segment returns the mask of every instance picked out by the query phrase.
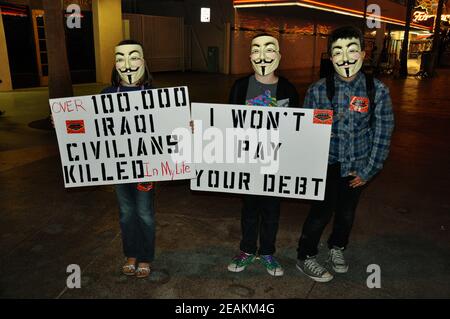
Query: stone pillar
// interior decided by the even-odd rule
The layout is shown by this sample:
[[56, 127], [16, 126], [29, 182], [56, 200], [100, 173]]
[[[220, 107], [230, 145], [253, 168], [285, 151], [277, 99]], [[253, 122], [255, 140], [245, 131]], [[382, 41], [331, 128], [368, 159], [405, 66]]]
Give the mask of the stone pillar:
[[381, 52], [383, 48], [384, 41], [386, 29], [386, 24], [385, 22], [381, 22], [381, 27], [376, 29], [376, 33], [375, 44], [377, 48], [377, 49], [376, 53], [374, 57], [375, 61], [379, 61], [379, 59]]
[[114, 47], [123, 39], [122, 16], [121, 0], [93, 0], [92, 3], [94, 36], [95, 56], [96, 68], [96, 81], [100, 83], [110, 83], [111, 73], [114, 63]]
[[4, 33], [3, 20], [1, 14], [1, 9], [0, 11], [0, 66], [1, 64], [0, 71], [0, 80], [2, 81], [0, 84], [0, 91], [7, 91], [12, 90], [12, 85], [11, 78], [7, 48], [6, 38]]

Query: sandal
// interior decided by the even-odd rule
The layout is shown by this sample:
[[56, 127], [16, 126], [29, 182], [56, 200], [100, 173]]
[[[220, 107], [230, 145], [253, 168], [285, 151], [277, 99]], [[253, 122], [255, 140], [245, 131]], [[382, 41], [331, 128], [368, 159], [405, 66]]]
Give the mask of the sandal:
[[145, 266], [147, 267], [138, 267], [135, 273], [137, 278], [147, 278], [150, 274], [150, 266]]
[[126, 263], [122, 268], [122, 273], [128, 276], [132, 276], [136, 274], [136, 268], [134, 264], [130, 264]]

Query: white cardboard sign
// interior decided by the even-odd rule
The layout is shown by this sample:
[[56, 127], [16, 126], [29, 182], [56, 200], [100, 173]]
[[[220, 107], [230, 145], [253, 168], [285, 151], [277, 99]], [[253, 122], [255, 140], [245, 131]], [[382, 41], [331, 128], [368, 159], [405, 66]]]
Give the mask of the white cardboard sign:
[[[203, 161], [195, 160], [196, 178], [191, 180], [191, 190], [250, 194], [305, 199], [322, 200], [324, 196], [332, 118], [332, 111], [295, 108], [192, 103], [192, 116], [195, 128], [194, 137], [194, 146], [197, 150], [196, 155], [202, 150]], [[201, 140], [203, 145], [198, 145]]]
[[132, 91], [53, 99], [49, 100], [59, 145], [65, 188], [71, 187], [114, 184], [137, 182], [187, 179], [195, 177], [194, 170], [187, 161], [176, 162], [171, 157], [179, 151], [179, 136], [173, 133], [175, 129], [183, 128], [190, 132], [189, 123], [190, 119], [188, 87], [175, 87], [136, 91]]

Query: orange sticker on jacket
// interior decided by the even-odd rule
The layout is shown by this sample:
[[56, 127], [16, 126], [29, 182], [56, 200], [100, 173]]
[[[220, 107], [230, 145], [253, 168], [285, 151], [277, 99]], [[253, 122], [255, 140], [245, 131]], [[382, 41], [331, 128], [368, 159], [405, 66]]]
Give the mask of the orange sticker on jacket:
[[367, 97], [363, 97], [353, 96], [352, 95], [349, 108], [352, 111], [363, 113], [367, 113], [369, 110], [369, 100]]
[[66, 125], [67, 133], [70, 134], [81, 134], [85, 133], [85, 131], [84, 120], [66, 120]]
[[314, 110], [313, 123], [316, 124], [326, 124], [331, 125], [333, 120], [333, 112], [332, 110], [316, 109]]

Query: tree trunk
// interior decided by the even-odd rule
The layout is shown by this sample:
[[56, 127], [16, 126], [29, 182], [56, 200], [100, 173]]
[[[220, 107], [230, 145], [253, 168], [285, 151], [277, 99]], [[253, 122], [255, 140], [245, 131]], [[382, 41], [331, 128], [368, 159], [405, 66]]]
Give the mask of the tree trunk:
[[62, 0], [43, 0], [45, 27], [46, 40], [48, 60], [48, 80], [49, 98], [56, 98], [73, 96], [73, 92], [68, 61], [66, 47], [65, 32], [63, 22], [63, 11]]
[[440, 42], [441, 22], [441, 18], [443, 10], [444, 0], [439, 0], [436, 17], [435, 20], [435, 27], [434, 31], [432, 49], [432, 53], [431, 60], [429, 65], [430, 69], [428, 73], [431, 78], [434, 74], [434, 70], [436, 66], [437, 66], [439, 62], [438, 59], [440, 47]]
[[407, 4], [406, 21], [405, 28], [404, 37], [402, 45], [400, 60], [400, 77], [405, 78], [407, 77], [408, 73], [407, 65], [408, 57], [409, 34], [412, 14], [415, 4], [415, 0], [407, 0]]

